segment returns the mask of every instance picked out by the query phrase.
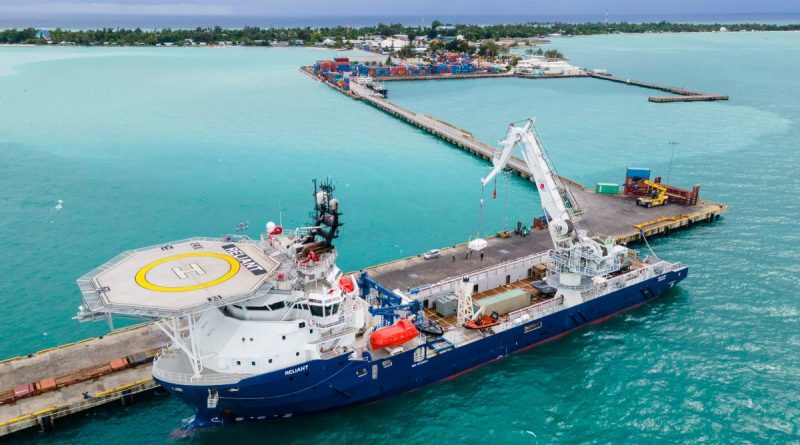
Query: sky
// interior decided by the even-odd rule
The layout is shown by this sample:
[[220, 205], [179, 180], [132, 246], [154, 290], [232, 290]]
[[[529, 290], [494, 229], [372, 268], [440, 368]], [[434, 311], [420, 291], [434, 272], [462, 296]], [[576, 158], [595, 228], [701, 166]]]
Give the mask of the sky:
[[724, 14], [747, 13], [800, 13], [800, 0], [490, 0], [405, 0], [401, 1], [383, 0], [342, 0], [338, 1], [310, 0], [0, 0], [0, 13], [20, 15], [29, 14], [45, 14], [52, 15], [65, 14], [166, 15], [293, 17], [340, 16], [372, 16], [447, 15], [451, 16], [512, 15], [602, 14], [606, 10], [613, 14]]

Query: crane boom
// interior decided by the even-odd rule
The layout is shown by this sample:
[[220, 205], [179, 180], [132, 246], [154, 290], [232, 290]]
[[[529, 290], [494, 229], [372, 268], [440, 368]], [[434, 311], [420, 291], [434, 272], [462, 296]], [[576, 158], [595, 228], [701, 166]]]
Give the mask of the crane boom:
[[572, 216], [573, 202], [546, 154], [535, 129], [533, 120], [528, 118], [522, 126], [509, 125], [505, 138], [499, 142], [500, 149], [493, 159], [493, 168], [487, 176], [480, 181], [484, 186], [496, 176], [508, 163], [517, 144], [522, 144], [522, 156], [528, 171], [538, 190], [542, 206], [549, 220], [548, 228], [554, 247], [550, 252], [548, 264], [548, 283], [555, 287], [571, 290], [584, 290], [590, 287], [592, 277], [611, 273], [621, 268], [627, 248], [615, 245], [611, 239], [598, 236], [591, 237], [586, 230], [581, 230]]
[[521, 143], [523, 148], [522, 157], [532, 178], [537, 185], [542, 205], [548, 217], [550, 230], [555, 245], [559, 244], [563, 238], [575, 232], [577, 225], [570, 214], [573, 204], [569, 198], [565, 188], [550, 162], [535, 131], [533, 120], [528, 119], [521, 127], [511, 124], [504, 139], [499, 142], [501, 150], [493, 159], [494, 168], [490, 172], [481, 182], [484, 186], [494, 178], [508, 163], [517, 144]]

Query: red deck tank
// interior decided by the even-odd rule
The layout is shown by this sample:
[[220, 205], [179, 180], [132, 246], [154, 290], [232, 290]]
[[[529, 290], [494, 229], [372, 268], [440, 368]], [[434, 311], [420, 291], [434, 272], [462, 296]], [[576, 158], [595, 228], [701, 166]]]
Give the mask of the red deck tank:
[[371, 346], [373, 350], [385, 347], [391, 347], [400, 345], [409, 341], [420, 334], [410, 319], [405, 318], [399, 320], [393, 325], [379, 329], [372, 333], [370, 338]]

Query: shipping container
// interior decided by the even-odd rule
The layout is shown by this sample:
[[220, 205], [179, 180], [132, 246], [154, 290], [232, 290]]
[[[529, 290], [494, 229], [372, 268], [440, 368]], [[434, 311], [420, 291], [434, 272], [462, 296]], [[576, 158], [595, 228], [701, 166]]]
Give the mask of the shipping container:
[[19, 399], [27, 397], [33, 395], [34, 391], [34, 385], [30, 384], [26, 384], [24, 385], [19, 385], [14, 387], [13, 390], [14, 398]]
[[528, 292], [522, 289], [513, 289], [499, 294], [476, 301], [475, 304], [478, 308], [484, 308], [484, 315], [490, 315], [495, 312], [500, 315], [506, 314], [530, 305], [531, 300]]
[[601, 194], [616, 195], [619, 191], [619, 184], [598, 182], [596, 185], [596, 193]]
[[128, 367], [128, 361], [124, 358], [118, 358], [113, 360], [112, 359], [109, 363], [110, 367], [111, 367], [112, 371], [117, 371], [122, 370]]
[[13, 389], [9, 389], [4, 391], [0, 391], [0, 405], [7, 404], [12, 402], [15, 400], [14, 393]]
[[651, 168], [632, 167], [628, 167], [626, 171], [626, 178], [649, 179], [651, 174]]
[[140, 353], [133, 354], [129, 356], [127, 356], [127, 361], [133, 366], [145, 363], [149, 360], [147, 356], [144, 352], [140, 352]]
[[56, 388], [56, 383], [55, 378], [49, 377], [51, 378], [46, 378], [39, 381], [34, 384], [37, 394], [39, 394], [50, 391]]

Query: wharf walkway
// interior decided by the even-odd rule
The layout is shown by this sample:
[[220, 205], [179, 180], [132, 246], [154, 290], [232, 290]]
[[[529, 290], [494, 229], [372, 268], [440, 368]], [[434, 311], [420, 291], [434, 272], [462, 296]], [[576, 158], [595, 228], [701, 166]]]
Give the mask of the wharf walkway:
[[[136, 395], [158, 387], [151, 374], [150, 362], [76, 383], [58, 382], [58, 387], [47, 392], [0, 405], [0, 437], [21, 430], [38, 426], [43, 430], [52, 430], [56, 419], [113, 402], [129, 403]], [[99, 337], [64, 345], [25, 356], [7, 359], [0, 362], [0, 390], [28, 384], [57, 376], [77, 375], [81, 370], [96, 367], [115, 359], [160, 348], [167, 344], [167, 337], [152, 323], [121, 330]]]
[[514, 77], [513, 73], [484, 73], [462, 74], [452, 74], [419, 75], [397, 76], [376, 76], [375, 79], [381, 82], [402, 81], [440, 80], [474, 79], [479, 78], [501, 78]]
[[[489, 78], [511, 78], [538, 79], [593, 78], [644, 88], [657, 90], [673, 94], [675, 96], [648, 96], [649, 102], [657, 103], [712, 101], [729, 100], [729, 96], [720, 94], [695, 91], [680, 87], [675, 87], [614, 76], [610, 74], [602, 74], [589, 71], [584, 71], [579, 74], [538, 75], [517, 73], [513, 72], [499, 73], [446, 74], [423, 75], [387, 76], [376, 76], [376, 80], [382, 82], [418, 81], [433, 80], [449, 80]], [[309, 67], [304, 67], [300, 70], [313, 77]]]
[[628, 78], [624, 79], [608, 74], [588, 73], [589, 77], [650, 89], [654, 89], [674, 94], [677, 96], [652, 96], [647, 99], [651, 102], [657, 103], [680, 102], [703, 101], [708, 101], [729, 100], [729, 96], [718, 94], [701, 92], [695, 91], [680, 87], [675, 87], [640, 81]]

